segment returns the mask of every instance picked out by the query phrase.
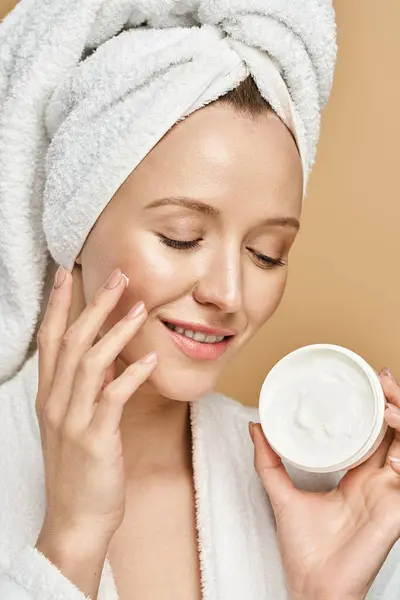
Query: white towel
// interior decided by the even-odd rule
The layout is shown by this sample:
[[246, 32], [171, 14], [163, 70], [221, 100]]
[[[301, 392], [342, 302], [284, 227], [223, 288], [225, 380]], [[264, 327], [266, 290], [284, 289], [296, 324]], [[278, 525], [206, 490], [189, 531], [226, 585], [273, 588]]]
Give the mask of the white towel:
[[22, 365], [36, 328], [42, 302], [48, 259], [53, 260], [70, 270], [98, 216], [133, 169], [176, 122], [235, 87], [251, 73], [263, 95], [295, 135], [303, 164], [305, 191], [308, 174], [314, 161], [320, 125], [320, 115], [331, 89], [336, 54], [335, 19], [331, 0], [22, 0], [0, 25], [0, 384], [12, 376]]

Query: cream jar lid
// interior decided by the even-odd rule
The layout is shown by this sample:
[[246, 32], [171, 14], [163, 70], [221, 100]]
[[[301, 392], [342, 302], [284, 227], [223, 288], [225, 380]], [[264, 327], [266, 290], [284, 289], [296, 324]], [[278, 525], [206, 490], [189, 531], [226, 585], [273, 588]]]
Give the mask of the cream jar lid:
[[259, 411], [261, 425], [265, 435], [273, 449], [287, 462], [303, 470], [315, 472], [331, 472], [349, 468], [364, 461], [380, 443], [386, 429], [384, 418], [385, 398], [378, 375], [367, 362], [355, 353], [343, 347], [327, 344], [316, 344], [300, 348], [289, 354], [276, 364], [265, 379], [260, 392]]

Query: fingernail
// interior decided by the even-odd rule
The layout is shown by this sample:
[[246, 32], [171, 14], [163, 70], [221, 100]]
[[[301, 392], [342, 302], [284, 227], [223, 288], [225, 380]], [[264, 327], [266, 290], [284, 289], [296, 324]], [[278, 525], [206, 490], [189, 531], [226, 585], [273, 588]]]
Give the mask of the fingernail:
[[400, 408], [390, 403], [387, 403], [386, 405], [388, 409], [394, 413], [394, 414], [399, 415], [400, 415]]
[[141, 301], [137, 303], [129, 310], [129, 311], [126, 316], [127, 319], [132, 319], [139, 315], [139, 314], [143, 312], [144, 308], [144, 303], [145, 302]]
[[153, 351], [151, 352], [143, 358], [141, 360], [142, 363], [146, 363], [146, 364], [154, 362], [157, 360], [157, 355], [155, 351]]
[[126, 287], [128, 287], [129, 283], [129, 279], [126, 275], [122, 273], [122, 276], [125, 278], [126, 282]]
[[396, 463], [400, 463], [400, 457], [396, 457], [388, 456], [389, 460], [392, 462]]
[[104, 285], [105, 288], [110, 290], [111, 289], [115, 288], [120, 282], [122, 277], [122, 273], [120, 269], [118, 268], [113, 271], [113, 272], [109, 278]]
[[382, 374], [386, 375], [387, 377], [393, 381], [394, 381], [394, 378], [389, 368], [388, 369], [387, 367], [382, 370]]
[[61, 265], [56, 272], [54, 287], [57, 288], [59, 288], [65, 280], [66, 276], [66, 272], [65, 270]]
[[251, 438], [254, 444], [254, 432], [253, 428], [254, 426], [254, 422], [250, 421], [248, 425], [249, 425], [249, 433]]

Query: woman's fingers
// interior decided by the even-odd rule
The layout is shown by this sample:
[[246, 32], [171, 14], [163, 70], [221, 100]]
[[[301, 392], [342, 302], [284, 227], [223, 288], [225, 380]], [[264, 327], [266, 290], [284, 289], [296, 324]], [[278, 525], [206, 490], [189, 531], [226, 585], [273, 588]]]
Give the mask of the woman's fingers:
[[356, 471], [360, 474], [371, 469], [379, 469], [383, 467], [386, 463], [387, 455], [390, 447], [393, 441], [395, 433], [393, 429], [389, 427], [386, 432], [384, 437], [381, 443], [375, 452], [364, 462], [360, 465], [354, 469], [350, 469], [349, 473]]
[[59, 348], [67, 326], [69, 310], [72, 297], [73, 279], [71, 273], [60, 268], [56, 274], [54, 283], [47, 306], [46, 312], [37, 335], [38, 359], [38, 391], [36, 401], [36, 413], [39, 420], [41, 418], [43, 407], [52, 387], [57, 367], [58, 360]]
[[150, 376], [157, 364], [157, 356], [155, 352], [152, 352], [126, 368], [123, 374], [107, 386], [103, 392], [89, 428], [89, 435], [100, 440], [104, 434], [107, 436], [117, 433], [119, 428], [123, 410], [125, 403]]
[[103, 385], [106, 371], [114, 362], [127, 344], [145, 322], [147, 314], [144, 304], [140, 302], [133, 307], [133, 316], [126, 316], [107, 332], [108, 333], [90, 349], [81, 360], [76, 373], [72, 394], [64, 424], [66, 429], [74, 434], [84, 431], [89, 425], [97, 408], [95, 402]]
[[400, 387], [388, 368], [384, 369], [380, 374], [381, 381], [384, 392], [387, 399], [387, 407], [385, 411], [385, 419], [388, 425], [395, 430], [395, 434], [393, 440], [388, 450], [385, 461], [384, 466], [393, 470], [396, 474], [400, 474]]
[[385, 395], [389, 403], [400, 408], [400, 387], [395, 379], [391, 373], [389, 369], [383, 369], [380, 375], [381, 384]]
[[45, 409], [48, 420], [55, 424], [59, 423], [63, 420], [68, 408], [78, 367], [84, 356], [90, 349], [100, 329], [110, 313], [118, 303], [127, 284], [127, 280], [122, 274], [120, 269], [116, 269], [110, 278], [98, 291], [91, 302], [87, 305], [80, 315], [64, 334], [59, 342], [59, 351], [57, 369], [55, 374], [51, 393]]
[[[127, 368], [119, 378], [115, 379], [116, 359], [146, 318], [145, 310], [130, 319], [127, 315], [101, 338], [99, 332], [110, 313], [119, 302], [128, 281], [117, 268], [112, 277], [97, 293], [93, 301], [88, 304], [69, 327], [73, 283], [73, 278], [69, 274], [69, 284], [54, 291], [39, 337], [41, 348], [40, 365], [42, 394], [37, 401], [46, 483], [46, 511], [45, 520], [51, 530], [91, 529], [109, 540], [120, 525], [124, 514], [126, 489], [120, 421], [124, 404], [149, 376], [156, 365], [156, 361], [141, 361]], [[94, 427], [90, 428], [97, 408], [101, 408]]]
[[400, 409], [393, 405], [389, 404], [387, 409], [385, 411], [385, 419], [389, 426], [395, 430], [395, 435], [386, 455], [385, 466], [391, 468], [396, 474], [400, 474]]
[[114, 380], [116, 371], [116, 361], [113, 361], [108, 367], [105, 374], [103, 383], [100, 390], [99, 395], [100, 395], [102, 390], [110, 383]]
[[269, 496], [273, 508], [276, 515], [285, 507], [289, 501], [293, 499], [293, 495], [298, 491], [289, 476], [280, 458], [271, 447], [266, 439], [259, 423], [255, 423], [249, 426], [255, 449], [255, 457], [254, 464], [257, 472]]

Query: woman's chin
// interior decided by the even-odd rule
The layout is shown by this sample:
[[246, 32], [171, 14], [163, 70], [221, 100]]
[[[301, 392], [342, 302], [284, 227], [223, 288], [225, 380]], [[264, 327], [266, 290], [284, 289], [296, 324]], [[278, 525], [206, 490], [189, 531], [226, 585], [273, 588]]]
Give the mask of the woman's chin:
[[197, 372], [193, 369], [173, 368], [166, 366], [163, 368], [161, 363], [151, 375], [149, 381], [161, 396], [169, 399], [178, 401], [189, 402], [197, 400], [206, 394], [212, 392], [215, 387], [217, 379], [219, 373], [213, 374], [206, 374], [203, 372]]

